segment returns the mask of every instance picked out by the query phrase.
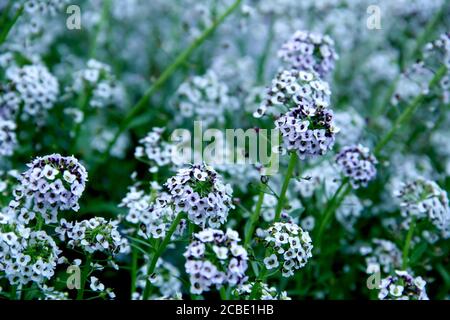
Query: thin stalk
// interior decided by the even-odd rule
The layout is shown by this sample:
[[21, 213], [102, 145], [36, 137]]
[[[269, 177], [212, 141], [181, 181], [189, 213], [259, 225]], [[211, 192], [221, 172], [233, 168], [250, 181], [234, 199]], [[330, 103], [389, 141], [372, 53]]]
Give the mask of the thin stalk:
[[24, 9], [24, 7], [22, 4], [18, 9], [10, 23], [6, 25], [4, 29], [2, 28], [3, 29], [0, 34], [0, 45], [2, 45], [6, 40], [10, 32], [13, 27], [17, 22], [20, 17], [23, 13]]
[[[412, 60], [413, 58], [418, 56], [422, 48], [429, 39], [431, 34], [432, 34], [440, 20], [441, 20], [448, 4], [444, 3], [439, 11], [435, 15], [428, 23], [425, 27], [421, 35], [419, 36], [414, 49], [410, 55], [405, 59], [407, 62]], [[374, 115], [378, 115], [384, 113], [384, 111], [389, 104], [389, 102], [394, 92], [400, 77], [398, 75], [388, 88], [384, 97], [381, 102], [376, 109]]]
[[85, 82], [84, 89], [82, 95], [79, 99], [79, 105], [80, 109], [83, 114], [83, 117], [80, 122], [79, 122], [75, 124], [73, 140], [71, 148], [72, 148], [71, 153], [75, 154], [78, 145], [78, 141], [80, 137], [81, 130], [82, 124], [86, 122], [89, 105], [91, 99], [92, 93], [92, 89], [88, 88], [88, 84], [86, 83]]
[[262, 206], [264, 199], [265, 194], [262, 189], [263, 186], [261, 186], [261, 190], [259, 193], [258, 199], [255, 210], [250, 218], [250, 225], [245, 235], [244, 242], [244, 247], [248, 247], [252, 238], [257, 223], [259, 219]]
[[402, 269], [405, 270], [407, 269], [409, 262], [409, 252], [416, 225], [416, 221], [412, 220], [405, 241], [405, 242], [402, 253]]
[[111, 5], [111, 0], [104, 0], [102, 9], [101, 18], [94, 31], [95, 31], [93, 38], [92, 36], [89, 52], [89, 57], [93, 59], [96, 55], [98, 44], [98, 39], [101, 32], [107, 24]]
[[[170, 242], [172, 236], [180, 222], [185, 213], [179, 212], [173, 221], [165, 237], [152, 257], [152, 258], [147, 270], [147, 278], [152, 275], [153, 274], [158, 260]], [[150, 289], [151, 285], [149, 280], [147, 279], [145, 288], [143, 296], [143, 300], [147, 300], [150, 293]]]
[[266, 63], [274, 36], [274, 20], [272, 16], [269, 17], [270, 20], [268, 29], [269, 28], [267, 37], [263, 52], [259, 59], [258, 63], [257, 74], [257, 83], [259, 84], [263, 82], [264, 78]]
[[138, 114], [147, 106], [148, 102], [153, 95], [172, 75], [177, 69], [185, 64], [187, 60], [197, 48], [199, 48], [215, 31], [235, 9], [237, 9], [242, 0], [236, 0], [227, 10], [186, 49], [178, 55], [172, 64], [167, 67], [159, 77], [144, 94], [142, 98], [135, 104], [125, 116], [120, 125], [115, 135], [104, 152], [101, 161], [101, 163], [105, 161], [115, 143], [121, 134], [128, 129], [134, 117]]
[[290, 158], [287, 171], [285, 177], [279, 197], [278, 202], [276, 207], [274, 223], [280, 220], [281, 216], [281, 212], [283, 208], [287, 190], [289, 185], [290, 179], [292, 178], [295, 167], [297, 163], [298, 158], [296, 153], [292, 152], [290, 156]]
[[263, 266], [260, 272], [257, 280], [252, 288], [249, 299], [252, 300], [254, 300], [258, 298], [258, 294], [259, 295], [262, 288], [262, 283], [264, 283], [266, 279], [267, 271], [268, 271], [265, 266]]
[[219, 291], [221, 299], [224, 300], [229, 300], [228, 298], [227, 291], [225, 287], [226, 286], [222, 286]]
[[11, 286], [10, 299], [12, 300], [16, 300], [17, 298], [17, 287], [14, 285]]
[[[390, 130], [380, 141], [376, 146], [374, 150], [375, 156], [379, 156], [381, 151], [385, 146], [393, 137], [396, 132], [405, 124], [420, 106], [424, 100], [426, 96], [425, 94], [420, 94], [410, 103], [399, 117], [398, 117], [393, 126]], [[447, 70], [443, 64], [438, 70], [432, 79], [429, 84], [429, 89], [433, 88], [445, 75]]]
[[320, 245], [324, 232], [329, 223], [333, 216], [334, 211], [335, 212], [351, 189], [348, 180], [343, 180], [343, 181], [333, 196], [329, 202], [328, 200], [327, 206], [323, 215], [319, 229], [316, 238], [316, 244]]
[[89, 253], [86, 257], [86, 261], [83, 267], [81, 278], [80, 288], [78, 291], [77, 295], [76, 300], [82, 300], [84, 299], [84, 295], [86, 283], [90, 272], [90, 266], [92, 259], [92, 257]]
[[131, 260], [132, 258], [131, 265], [131, 285], [130, 296], [132, 300], [133, 295], [136, 290], [137, 270], [138, 260], [138, 251], [136, 248], [132, 247], [132, 255]]

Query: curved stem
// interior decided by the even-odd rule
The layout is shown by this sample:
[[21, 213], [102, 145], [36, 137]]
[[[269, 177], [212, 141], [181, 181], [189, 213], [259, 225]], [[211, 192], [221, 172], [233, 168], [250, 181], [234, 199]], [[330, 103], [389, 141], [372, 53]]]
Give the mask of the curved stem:
[[[263, 190], [262, 189], [259, 193], [258, 199], [255, 210], [250, 218], [250, 225], [245, 235], [244, 246], [245, 247], [247, 248], [249, 246], [250, 242], [255, 230], [257, 222], [258, 222], [262, 206], [264, 199], [265, 194]], [[261, 183], [261, 189], [263, 186]]]
[[[185, 213], [179, 212], [173, 221], [165, 237], [161, 243], [158, 247], [151, 260], [147, 270], [147, 278], [152, 275], [153, 274], [158, 260], [170, 242], [172, 236], [180, 222]], [[150, 294], [150, 289], [151, 285], [149, 280], [146, 278], [146, 284], [143, 296], [143, 300], [147, 300]]]
[[201, 36], [196, 39], [191, 45], [178, 55], [174, 62], [165, 69], [164, 71], [148, 90], [144, 94], [142, 98], [135, 104], [125, 116], [116, 133], [103, 154], [101, 162], [104, 162], [109, 154], [112, 148], [121, 134], [128, 129], [134, 117], [146, 107], [149, 100], [153, 95], [172, 75], [180, 66], [184, 65], [187, 60], [195, 50], [201, 46], [214, 32], [234, 10], [238, 8], [242, 0], [236, 0], [210, 27], [203, 32]]
[[402, 269], [405, 270], [407, 269], [409, 262], [409, 252], [411, 244], [411, 243], [415, 229], [416, 223], [414, 219], [410, 222], [410, 226], [406, 237], [405, 242], [402, 253]]
[[293, 151], [290, 156], [290, 158], [288, 168], [286, 174], [278, 200], [277, 206], [276, 207], [274, 223], [280, 220], [281, 216], [281, 212], [283, 208], [287, 190], [289, 185], [290, 180], [293, 174], [297, 161], [297, 154]]
[[325, 230], [329, 223], [332, 218], [334, 212], [335, 212], [351, 189], [350, 185], [348, 180], [343, 180], [341, 184], [333, 196], [327, 204], [327, 206], [323, 215], [323, 219], [321, 221], [316, 238], [316, 243], [320, 246], [323, 235]]
[[83, 267], [80, 284], [80, 288], [78, 291], [77, 295], [76, 300], [83, 300], [84, 296], [85, 288], [88, 276], [89, 276], [90, 270], [90, 266], [92, 259], [92, 257], [89, 253], [86, 257], [86, 261]]
[[81, 129], [82, 126], [84, 122], [86, 122], [89, 105], [91, 99], [92, 93], [92, 89], [88, 87], [88, 86], [87, 82], [86, 84], [85, 82], [83, 92], [79, 99], [79, 108], [83, 115], [83, 117], [80, 122], [79, 122], [75, 124], [73, 140], [71, 147], [71, 152], [73, 155], [77, 151], [78, 141], [80, 137]]
[[[374, 152], [375, 156], [379, 156], [381, 151], [385, 146], [392, 138], [397, 131], [401, 128], [406, 121], [408, 121], [425, 99], [426, 95], [424, 94], [420, 94], [409, 104], [403, 112], [396, 120], [393, 126], [389, 132], [385, 135], [375, 147]], [[436, 85], [446, 75], [447, 69], [443, 64], [438, 70], [430, 82], [428, 87], [430, 89]]]
[[138, 255], [138, 251], [136, 248], [132, 247], [132, 251], [131, 272], [131, 284], [130, 295], [131, 299], [133, 298], [133, 294], [136, 290], [137, 270]]
[[24, 7], [22, 4], [18, 9], [10, 23], [8, 24], [3, 28], [3, 25], [2, 28], [3, 29], [0, 33], [0, 45], [2, 45], [6, 40], [11, 30], [18, 20], [23, 13], [24, 9]]

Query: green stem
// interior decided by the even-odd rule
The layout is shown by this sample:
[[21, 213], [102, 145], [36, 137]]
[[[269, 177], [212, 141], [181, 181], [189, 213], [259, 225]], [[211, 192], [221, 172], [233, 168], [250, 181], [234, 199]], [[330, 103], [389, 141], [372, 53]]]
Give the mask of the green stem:
[[276, 207], [275, 216], [274, 222], [275, 222], [279, 221], [281, 217], [281, 213], [284, 206], [284, 202], [286, 197], [286, 193], [289, 185], [290, 180], [293, 175], [294, 170], [297, 162], [297, 154], [293, 151], [290, 156], [288, 167], [279, 197], [278, 202]]
[[261, 292], [262, 287], [262, 283], [264, 283], [266, 279], [267, 271], [268, 271], [265, 266], [263, 266], [253, 287], [252, 288], [250, 295], [249, 300], [254, 300], [258, 298]]
[[[418, 57], [419, 54], [426, 42], [429, 41], [430, 36], [433, 32], [446, 11], [448, 4], [444, 3], [441, 8], [430, 21], [429, 21], [421, 35], [419, 36], [414, 49], [410, 55], [404, 60], [411, 61], [414, 57]], [[389, 102], [392, 96], [395, 91], [396, 86], [400, 77], [398, 75], [388, 88], [384, 97], [381, 103], [375, 108], [376, 112], [375, 111], [374, 115], [378, 115], [383, 114], [387, 106], [389, 106]]]
[[[385, 146], [392, 138], [397, 131], [406, 123], [415, 112], [418, 108], [423, 102], [426, 96], [425, 94], [420, 94], [409, 104], [403, 112], [396, 120], [393, 126], [390, 130], [380, 141], [376, 146], [374, 150], [375, 156], [379, 156], [381, 151]], [[443, 64], [435, 74], [429, 84], [429, 89], [433, 88], [445, 75], [447, 70]]]
[[71, 152], [73, 155], [77, 151], [78, 141], [80, 137], [81, 130], [82, 124], [86, 122], [89, 106], [92, 94], [92, 89], [87, 87], [89, 85], [85, 82], [83, 92], [79, 100], [80, 111], [83, 113], [83, 117], [80, 122], [76, 123], [75, 126], [73, 140], [71, 147]]
[[325, 230], [333, 216], [334, 212], [335, 212], [351, 189], [350, 185], [348, 180], [343, 180], [341, 184], [333, 196], [328, 202], [320, 224], [316, 238], [316, 242], [319, 247]]
[[409, 262], [409, 252], [413, 235], [415, 230], [416, 224], [414, 220], [412, 220], [406, 237], [405, 242], [403, 249], [402, 256], [402, 269], [405, 270], [407, 269]]
[[131, 260], [132, 258], [131, 265], [131, 289], [130, 296], [132, 300], [133, 295], [136, 290], [137, 270], [138, 260], [138, 251], [136, 248], [132, 247], [132, 255]]
[[144, 94], [142, 98], [135, 104], [125, 116], [112, 140], [110, 142], [101, 159], [101, 163], [105, 161], [116, 141], [123, 132], [128, 129], [134, 117], [139, 113], [147, 106], [148, 102], [153, 95], [172, 75], [179, 67], [184, 65], [193, 52], [203, 44], [215, 31], [234, 10], [238, 8], [242, 0], [236, 0], [208, 29], [204, 31], [202, 35], [195, 40], [191, 45], [178, 55], [174, 62], [166, 68], [156, 81], [153, 84]]
[[222, 286], [219, 291], [220, 292], [220, 296], [222, 300], [229, 300], [227, 295], [227, 291], [225, 287], [226, 286]]
[[107, 24], [108, 20], [111, 3], [111, 0], [104, 0], [103, 3], [101, 18], [94, 31], [95, 32], [93, 38], [92, 36], [89, 52], [89, 57], [93, 59], [96, 55], [98, 44], [98, 39], [101, 32]]
[[264, 200], [265, 192], [262, 190], [263, 184], [261, 184], [261, 190], [259, 193], [258, 199], [255, 210], [250, 218], [250, 225], [245, 235], [244, 246], [244, 247], [248, 247], [250, 243], [256, 227], [256, 225], [259, 219], [262, 206]]
[[259, 84], [263, 82], [265, 71], [266, 63], [269, 53], [274, 36], [274, 20], [272, 16], [270, 16], [269, 28], [267, 37], [263, 52], [259, 59], [258, 63], [257, 74], [257, 83]]
[[90, 270], [90, 266], [92, 259], [92, 257], [89, 253], [86, 257], [86, 261], [83, 267], [81, 278], [80, 287], [77, 294], [76, 300], [83, 300], [84, 296], [85, 288], [88, 276], [89, 276]]
[[17, 298], [17, 287], [14, 285], [11, 286], [10, 299], [12, 300], [16, 300]]
[[6, 26], [0, 33], [0, 45], [2, 45], [6, 40], [11, 30], [18, 20], [23, 13], [24, 9], [24, 7], [25, 6], [21, 5], [15, 14], [13, 18], [10, 23], [6, 25]]
[[[158, 260], [170, 242], [172, 236], [180, 222], [185, 213], [179, 212], [174, 220], [171, 225], [165, 237], [152, 257], [152, 258], [147, 270], [147, 278], [153, 274]], [[149, 280], [147, 279], [145, 288], [143, 296], [143, 300], [147, 300], [150, 293], [150, 289], [151, 285]]]

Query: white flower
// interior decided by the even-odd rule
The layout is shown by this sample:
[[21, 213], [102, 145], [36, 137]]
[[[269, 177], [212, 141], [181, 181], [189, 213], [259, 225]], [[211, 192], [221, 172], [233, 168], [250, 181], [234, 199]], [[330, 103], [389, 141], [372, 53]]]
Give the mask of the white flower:
[[279, 266], [279, 263], [276, 255], [274, 254], [273, 254], [268, 257], [264, 258], [264, 261], [263, 261], [267, 269], [271, 269], [276, 268]]
[[99, 281], [99, 279], [93, 276], [91, 276], [90, 279], [90, 288], [94, 291], [98, 291], [103, 292], [105, 290], [105, 286]]

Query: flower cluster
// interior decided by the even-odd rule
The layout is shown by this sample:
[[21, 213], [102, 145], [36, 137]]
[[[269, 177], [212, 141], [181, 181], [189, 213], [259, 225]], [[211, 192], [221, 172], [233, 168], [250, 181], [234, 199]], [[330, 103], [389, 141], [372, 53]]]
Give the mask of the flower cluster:
[[79, 222], [67, 222], [64, 218], [60, 222], [60, 226], [55, 230], [62, 242], [68, 240], [68, 246], [72, 248], [80, 248], [88, 253], [101, 252], [113, 256], [119, 253], [125, 253], [129, 249], [127, 240], [121, 236], [117, 228], [119, 221], [109, 221], [101, 217], [96, 217], [88, 220], [84, 220]]
[[394, 270], [400, 268], [402, 264], [402, 254], [401, 252], [394, 243], [388, 240], [380, 239], [373, 239], [373, 247], [368, 248], [367, 252], [368, 256], [366, 258], [366, 273], [371, 274], [377, 272], [383, 272], [389, 274]]
[[339, 132], [339, 138], [337, 142], [340, 146], [353, 145], [359, 142], [363, 133], [366, 125], [365, 121], [358, 112], [357, 113], [354, 109], [350, 109], [346, 111], [335, 111], [334, 116], [335, 123], [338, 128], [344, 128], [346, 129]]
[[436, 40], [427, 44], [424, 53], [428, 64], [434, 63], [430, 61], [432, 57], [436, 60], [438, 65], [443, 65], [447, 68], [445, 76], [441, 79], [440, 84], [442, 90], [443, 98], [444, 103], [449, 103], [450, 99], [450, 32], [440, 34], [440, 37]]
[[313, 71], [317, 72], [322, 78], [328, 75], [334, 70], [335, 61], [339, 58], [334, 47], [334, 41], [327, 35], [323, 35], [300, 30], [295, 32], [293, 36], [282, 46], [278, 53], [279, 57], [285, 62], [288, 63], [288, 68], [293, 68], [298, 70]]
[[357, 144], [356, 146], [352, 146], [344, 147], [340, 153], [336, 157], [336, 162], [344, 176], [348, 177], [353, 188], [357, 189], [362, 186], [367, 186], [368, 182], [374, 179], [376, 175], [376, 167], [377, 161], [374, 155], [370, 153], [369, 149]]
[[54, 105], [57, 99], [59, 91], [59, 85], [57, 79], [49, 72], [45, 66], [41, 65], [26, 65], [22, 67], [12, 66], [6, 70], [6, 76], [7, 84], [3, 89], [4, 92], [0, 100], [2, 108], [0, 115], [8, 119], [22, 108], [21, 117], [26, 120], [30, 119], [34, 119], [39, 123], [46, 114]]
[[26, 0], [25, 3], [24, 10], [31, 15], [38, 13], [46, 15], [54, 15], [61, 10], [66, 3], [68, 3], [68, 0]]
[[271, 112], [277, 114], [272, 107], [280, 107], [286, 110], [301, 108], [307, 110], [313, 110], [321, 107], [326, 108], [330, 106], [330, 101], [331, 91], [327, 82], [320, 79], [316, 74], [307, 71], [289, 70], [284, 70], [278, 74], [267, 91], [263, 101], [259, 108], [254, 112], [254, 116], [258, 118], [263, 116], [267, 112]]
[[0, 213], [0, 272], [4, 272], [9, 281], [12, 285], [25, 284], [30, 282], [41, 283], [51, 278], [54, 274], [61, 250], [57, 246], [54, 240], [44, 231], [32, 231], [20, 224], [11, 223], [11, 219], [4, 214]]
[[79, 94], [88, 94], [85, 92], [90, 92], [90, 96], [89, 105], [93, 108], [101, 108], [123, 100], [123, 91], [116, 81], [112, 73], [111, 67], [108, 65], [93, 59], [90, 59], [87, 63], [86, 68], [75, 73], [73, 85], [66, 90], [69, 92], [75, 92]]
[[[162, 299], [172, 299], [177, 297], [181, 294], [182, 288], [182, 283], [180, 280], [180, 272], [175, 266], [168, 262], [161, 259], [159, 259], [156, 265], [155, 272], [150, 277], [150, 281], [153, 286], [159, 289], [159, 294], [149, 298], [153, 299], [162, 297]], [[139, 290], [144, 290], [146, 284], [147, 274], [147, 264], [144, 264], [140, 270], [139, 269], [138, 280], [136, 286]], [[141, 300], [142, 298], [141, 294], [138, 291], [133, 294], [133, 300]]]
[[396, 270], [394, 275], [389, 276], [386, 278], [381, 280], [380, 291], [378, 297], [381, 300], [428, 300], [428, 298], [425, 287], [427, 283], [420, 277], [414, 277], [406, 271], [402, 271]]
[[205, 227], [206, 225], [211, 227], [216, 228], [225, 223], [230, 209], [234, 208], [232, 201], [232, 190], [230, 185], [226, 185], [222, 182], [222, 178], [214, 169], [207, 165], [203, 164], [198, 164], [179, 170], [177, 175], [169, 179], [165, 184], [170, 195], [169, 199], [164, 199], [166, 203], [174, 206], [174, 211], [177, 213], [182, 211], [187, 213], [189, 220], [195, 224]]
[[350, 194], [346, 198], [342, 203], [340, 207], [336, 211], [336, 218], [339, 223], [347, 230], [353, 233], [355, 224], [360, 217], [363, 210], [363, 206], [360, 200], [356, 195]]
[[185, 118], [192, 118], [203, 121], [206, 126], [216, 123], [222, 123], [226, 120], [224, 116], [226, 112], [231, 112], [237, 108], [237, 102], [235, 98], [229, 95], [228, 86], [219, 80], [217, 74], [210, 69], [205, 75], [192, 77], [178, 88], [173, 103], [175, 107], [180, 113], [177, 121], [181, 121]]
[[39, 212], [45, 220], [46, 223], [52, 223], [57, 221], [57, 217], [58, 211], [65, 210], [71, 210], [78, 211], [79, 207], [78, 201], [84, 190], [87, 179], [87, 170], [73, 157], [64, 157], [58, 154], [53, 154], [42, 157], [38, 157], [28, 165], [29, 169], [23, 173], [20, 184], [15, 191], [15, 200], [11, 201], [10, 207], [15, 210], [21, 211], [25, 210], [34, 215], [32, 212]]
[[305, 231], [297, 225], [292, 223], [287, 223], [275, 222], [267, 231], [264, 240], [268, 254], [264, 260], [264, 265], [268, 270], [278, 268], [281, 264], [282, 277], [289, 277], [294, 275], [294, 270], [299, 269], [306, 265], [308, 259], [312, 257], [312, 242], [308, 232]]
[[190, 277], [191, 289], [191, 293], [198, 294], [210, 290], [212, 286], [219, 288], [225, 285], [235, 286], [243, 283], [247, 278], [245, 275], [248, 265], [248, 257], [247, 252], [242, 246], [238, 244], [240, 240], [238, 233], [230, 229], [225, 232], [219, 230], [207, 228], [193, 235], [193, 240], [189, 245], [184, 255], [186, 258], [185, 268]]
[[[260, 289], [261, 295], [259, 299], [262, 300], [292, 300], [288, 296], [286, 291], [278, 292], [277, 288], [273, 287], [269, 287], [269, 285], [265, 283], [260, 283]], [[241, 299], [245, 300], [249, 300], [251, 298], [251, 294], [253, 289], [256, 284], [255, 282], [250, 282], [252, 283], [247, 283], [240, 286], [235, 290], [236, 295]]]
[[[152, 193], [147, 195], [143, 190], [139, 190], [137, 186], [131, 186], [126, 196], [119, 205], [127, 207], [128, 211], [124, 220], [135, 226], [132, 231], [137, 231], [138, 235], [146, 239], [153, 238], [164, 238], [172, 222], [175, 218], [175, 214], [171, 207], [162, 205], [167, 202], [168, 194], [163, 192], [157, 193], [161, 186], [153, 186]], [[182, 219], [173, 236], [176, 237], [182, 235], [186, 226], [186, 221]]]
[[413, 181], [402, 185], [394, 194], [400, 202], [401, 211], [403, 216], [409, 221], [412, 219], [428, 219], [435, 225], [437, 229], [441, 231], [444, 238], [447, 238], [450, 234], [450, 212], [447, 193], [438, 186], [435, 182], [422, 178], [418, 178]]
[[290, 111], [276, 120], [276, 126], [280, 131], [283, 138], [283, 146], [290, 152], [297, 152], [300, 159], [311, 158], [326, 154], [327, 151], [332, 149], [335, 141], [335, 134], [337, 130], [333, 123], [333, 112], [328, 109], [320, 107], [316, 109], [304, 108], [300, 107]]
[[395, 92], [391, 98], [391, 102], [393, 105], [397, 105], [402, 102], [409, 102], [420, 94], [428, 94], [430, 90], [429, 89], [429, 84], [434, 75], [433, 71], [428, 68], [423, 61], [418, 61], [403, 72], [401, 73]]
[[15, 130], [17, 125], [13, 121], [5, 120], [0, 117], [0, 157], [8, 156], [12, 155], [17, 144], [17, 140]]
[[162, 140], [162, 133], [164, 132], [164, 128], [153, 128], [144, 138], [139, 141], [141, 145], [135, 148], [135, 157], [145, 162], [149, 161], [151, 165], [150, 172], [157, 172], [159, 167], [169, 165], [172, 161], [172, 157], [173, 145]]

